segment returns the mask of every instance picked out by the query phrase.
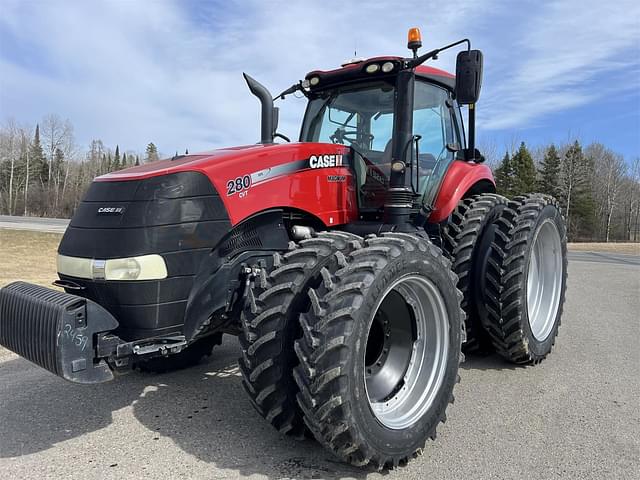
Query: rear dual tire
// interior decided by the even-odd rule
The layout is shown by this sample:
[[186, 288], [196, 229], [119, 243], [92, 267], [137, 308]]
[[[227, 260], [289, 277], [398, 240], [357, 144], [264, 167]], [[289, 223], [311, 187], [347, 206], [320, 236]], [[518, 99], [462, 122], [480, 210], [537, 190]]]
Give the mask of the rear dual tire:
[[507, 204], [499, 218], [487, 268], [487, 316], [483, 318], [483, 324], [496, 351], [507, 360], [517, 364], [538, 364], [549, 354], [554, 344], [560, 324], [565, 296], [567, 275], [566, 227], [556, 199], [539, 193], [515, 198]]
[[494, 194], [482, 194], [461, 200], [443, 231], [443, 247], [453, 264], [452, 268], [458, 277], [458, 288], [463, 293], [462, 307], [466, 315], [465, 325], [466, 335], [463, 351], [485, 353], [493, 351], [491, 341], [484, 329], [482, 319], [487, 316], [486, 304], [487, 280], [486, 269], [495, 235], [496, 223], [508, 202], [507, 198]]

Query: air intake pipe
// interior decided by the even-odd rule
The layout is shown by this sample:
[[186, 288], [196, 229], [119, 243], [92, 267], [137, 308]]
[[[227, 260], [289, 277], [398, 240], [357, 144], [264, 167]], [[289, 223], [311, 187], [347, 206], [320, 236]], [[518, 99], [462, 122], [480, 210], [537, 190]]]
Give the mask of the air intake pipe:
[[411, 180], [412, 176], [408, 174], [407, 170], [414, 171], [413, 160], [413, 110], [415, 75], [413, 70], [402, 70], [397, 74], [395, 107], [392, 142], [392, 158], [390, 178], [386, 201], [384, 207], [384, 220], [386, 224], [396, 225], [401, 229], [410, 224], [410, 217], [414, 193]]
[[275, 133], [277, 128], [278, 118], [278, 108], [274, 106], [272, 96], [266, 87], [244, 72], [243, 75], [252, 94], [253, 94], [258, 98], [261, 103], [261, 138], [260, 143], [265, 144], [269, 144], [273, 143]]

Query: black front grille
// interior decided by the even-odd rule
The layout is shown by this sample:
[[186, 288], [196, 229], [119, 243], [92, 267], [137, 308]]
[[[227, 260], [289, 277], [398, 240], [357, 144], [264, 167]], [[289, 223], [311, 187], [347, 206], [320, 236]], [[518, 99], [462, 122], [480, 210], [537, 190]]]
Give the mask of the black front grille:
[[67, 256], [106, 259], [151, 254], [159, 254], [208, 248], [213, 248], [232, 227], [222, 200], [213, 185], [205, 175], [197, 172], [181, 172], [141, 180], [121, 181], [94, 181], [72, 219], [59, 247], [59, 253]]

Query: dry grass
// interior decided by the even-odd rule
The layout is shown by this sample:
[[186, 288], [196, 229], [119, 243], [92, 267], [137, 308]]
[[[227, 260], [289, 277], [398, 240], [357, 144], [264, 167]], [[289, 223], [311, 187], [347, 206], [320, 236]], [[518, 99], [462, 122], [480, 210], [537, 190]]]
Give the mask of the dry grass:
[[[0, 287], [16, 280], [23, 280], [46, 286], [51, 286], [51, 282], [57, 278], [56, 269], [56, 250], [61, 238], [61, 234], [0, 229]], [[569, 249], [575, 251], [591, 251], [630, 254], [640, 255], [640, 244], [636, 243], [569, 243]]]
[[640, 255], [640, 243], [568, 243], [568, 249], [574, 251], [587, 251], [609, 253]]
[[53, 280], [57, 279], [56, 264], [56, 251], [61, 238], [61, 234], [0, 229], [0, 287], [17, 280], [22, 280], [50, 287]]
[[[61, 234], [4, 229], [0, 228], [0, 287], [17, 280], [22, 280], [50, 287], [53, 280], [57, 279], [56, 258], [57, 248], [61, 238]], [[3, 361], [15, 357], [15, 355], [2, 347], [0, 347], [0, 360]]]

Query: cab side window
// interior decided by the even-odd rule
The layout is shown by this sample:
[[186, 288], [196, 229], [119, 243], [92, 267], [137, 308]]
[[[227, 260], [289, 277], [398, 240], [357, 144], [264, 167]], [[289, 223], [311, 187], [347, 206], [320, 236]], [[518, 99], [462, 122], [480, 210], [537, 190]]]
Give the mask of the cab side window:
[[452, 119], [452, 111], [446, 103], [450, 96], [448, 91], [435, 85], [417, 79], [415, 85], [415, 91], [413, 117], [413, 125], [414, 135], [421, 136], [417, 143], [418, 149], [418, 172], [413, 174], [414, 187], [425, 196], [423, 201], [430, 203], [436, 192], [441, 180], [453, 159], [453, 153], [447, 149], [447, 145], [457, 142]]

